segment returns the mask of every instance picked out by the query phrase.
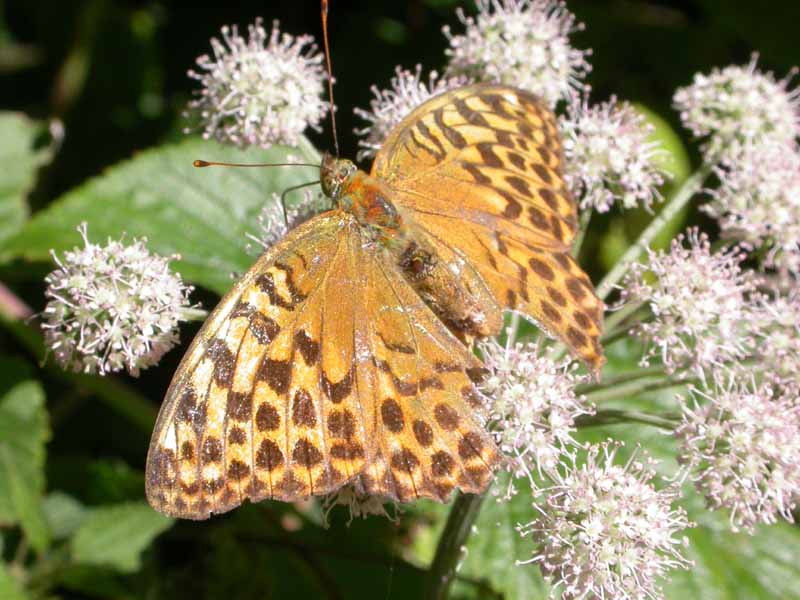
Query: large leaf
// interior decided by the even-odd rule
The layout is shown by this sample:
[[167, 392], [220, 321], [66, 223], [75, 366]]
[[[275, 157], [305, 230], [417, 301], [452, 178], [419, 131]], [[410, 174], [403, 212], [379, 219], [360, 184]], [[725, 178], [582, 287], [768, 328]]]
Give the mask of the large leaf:
[[27, 381], [15, 385], [0, 400], [0, 523], [20, 523], [34, 548], [44, 552], [49, 541], [49, 533], [41, 504], [45, 483], [44, 472], [45, 444], [49, 437], [49, 430], [43, 390], [37, 382]]
[[[285, 162], [289, 153], [309, 163], [319, 163], [319, 156], [306, 140], [299, 149], [275, 147], [265, 151], [242, 151], [197, 138], [190, 138], [178, 144], [163, 146], [145, 152], [59, 198], [45, 210], [35, 215], [20, 232], [9, 241], [1, 258], [22, 257], [31, 260], [48, 260], [49, 249], [60, 251], [74, 247], [80, 241], [75, 228], [83, 221], [88, 222], [90, 239], [103, 242], [107, 236], [118, 238], [125, 232], [133, 237], [148, 236], [150, 248], [163, 255], [179, 254], [182, 258], [175, 268], [188, 280], [222, 293], [231, 286], [231, 273], [243, 272], [254, 260], [245, 250], [248, 243], [246, 233], [258, 234], [257, 216], [265, 203], [272, 202], [272, 193], [280, 193], [289, 187], [318, 179], [318, 170], [308, 167], [242, 168], [193, 168], [193, 160], [200, 158], [237, 162]], [[289, 204], [300, 192], [289, 195]]]
[[132, 502], [100, 507], [89, 511], [71, 539], [71, 549], [74, 562], [89, 565], [111, 567], [122, 572], [136, 572], [140, 566], [140, 555], [153, 539], [172, 524], [173, 520], [154, 511], [144, 502]]
[[35, 140], [43, 133], [43, 124], [28, 119], [24, 114], [11, 112], [0, 112], [0, 165], [4, 165], [0, 171], [0, 246], [8, 238], [19, 230], [28, 215], [27, 196], [34, 184], [37, 169], [48, 160], [51, 155], [50, 148], [35, 149]]
[[44, 500], [43, 505], [43, 510], [53, 538], [58, 540], [67, 538], [76, 530], [83, 521], [86, 515], [87, 510], [78, 500], [62, 492], [51, 492]]

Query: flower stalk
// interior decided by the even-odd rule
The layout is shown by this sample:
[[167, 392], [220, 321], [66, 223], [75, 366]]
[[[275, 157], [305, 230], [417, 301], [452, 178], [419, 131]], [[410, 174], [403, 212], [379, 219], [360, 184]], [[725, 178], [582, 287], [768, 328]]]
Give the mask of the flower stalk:
[[713, 169], [713, 165], [703, 164], [698, 170], [685, 180], [680, 188], [641, 234], [635, 243], [631, 245], [622, 257], [601, 281], [598, 285], [596, 291], [599, 298], [604, 301], [614, 288], [626, 274], [633, 263], [647, 250], [651, 243], [661, 231], [691, 200], [702, 188], [705, 181]]

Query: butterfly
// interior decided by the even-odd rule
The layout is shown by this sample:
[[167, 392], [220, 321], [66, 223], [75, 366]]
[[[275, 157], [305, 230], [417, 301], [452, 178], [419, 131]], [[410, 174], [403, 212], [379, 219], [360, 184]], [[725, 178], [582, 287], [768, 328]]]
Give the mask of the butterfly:
[[263, 498], [292, 501], [330, 493], [349, 483], [361, 492], [403, 502], [423, 497], [445, 502], [455, 489], [477, 494], [486, 489], [502, 457], [478, 417], [481, 402], [477, 386], [487, 371], [469, 348], [472, 340], [501, 333], [504, 309], [518, 311], [560, 340], [596, 373], [604, 362], [600, 339], [603, 307], [589, 279], [569, 253], [577, 229], [576, 206], [563, 183], [561, 147], [554, 115], [531, 93], [505, 86], [480, 83], [446, 92], [423, 103], [394, 128], [376, 157], [369, 175], [351, 162], [325, 155], [320, 168], [321, 188], [337, 207], [302, 224], [266, 251], [220, 302], [193, 341], [171, 383], [154, 429], [146, 469], [146, 493], [153, 508], [172, 516], [199, 520]]

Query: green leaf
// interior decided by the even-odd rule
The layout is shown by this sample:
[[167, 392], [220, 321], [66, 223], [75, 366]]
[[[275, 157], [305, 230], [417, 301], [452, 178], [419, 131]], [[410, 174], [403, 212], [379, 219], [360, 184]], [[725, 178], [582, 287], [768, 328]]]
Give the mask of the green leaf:
[[43, 508], [45, 516], [52, 534], [53, 538], [58, 540], [67, 538], [73, 533], [84, 520], [86, 513], [86, 509], [79, 501], [65, 493], [56, 491], [51, 493], [44, 499]]
[[[257, 218], [262, 206], [272, 201], [272, 193], [280, 193], [289, 187], [319, 179], [318, 169], [308, 167], [240, 168], [193, 168], [192, 161], [198, 158], [235, 162], [285, 162], [290, 153], [306, 162], [319, 163], [319, 155], [305, 139], [299, 150], [277, 146], [265, 151], [242, 151], [193, 137], [178, 144], [162, 146], [145, 152], [64, 195], [29, 221], [20, 233], [9, 240], [1, 259], [20, 257], [32, 260], [49, 260], [48, 253], [51, 248], [59, 252], [75, 247], [80, 240], [75, 228], [83, 221], [88, 222], [90, 239], [103, 242], [108, 237], [119, 238], [124, 232], [133, 237], [147, 236], [150, 249], [163, 255], [179, 254], [182, 258], [175, 267], [186, 279], [221, 293], [231, 287], [231, 273], [244, 272], [254, 260], [245, 250], [248, 243], [245, 233], [259, 233]], [[299, 198], [302, 191], [288, 195], [288, 205]]]
[[[516, 525], [531, 521], [534, 516], [529, 488], [520, 481], [516, 485], [521, 491], [510, 500], [498, 500], [489, 493], [485, 500], [473, 532], [468, 542], [466, 554], [457, 574], [479, 580], [486, 579], [492, 590], [502, 593], [504, 598], [530, 600], [547, 597], [548, 588], [535, 565], [517, 565], [516, 561], [529, 560], [533, 555], [534, 546], [530, 539], [522, 538], [516, 530]], [[508, 475], [500, 474], [494, 484], [493, 489], [504, 491], [508, 483]], [[473, 586], [458, 582], [454, 590], [475, 590]]]
[[26, 381], [16, 385], [0, 399], [0, 522], [20, 523], [34, 548], [42, 553], [49, 545], [49, 532], [42, 508], [41, 501], [45, 485], [44, 469], [45, 457], [45, 444], [49, 438], [49, 431], [43, 390], [38, 382]]
[[3, 600], [28, 600], [29, 596], [24, 591], [17, 581], [12, 576], [8, 571], [5, 565], [0, 560], [0, 598]]
[[131, 573], [139, 570], [141, 554], [155, 537], [172, 525], [173, 520], [156, 512], [145, 502], [133, 502], [106, 506], [91, 510], [76, 531], [71, 541], [71, 549], [74, 562], [83, 564], [99, 566], [108, 566], [125, 573]]
[[0, 112], [0, 164], [4, 166], [0, 171], [0, 245], [20, 229], [28, 216], [27, 196], [34, 184], [37, 170], [41, 165], [48, 161], [52, 154], [49, 148], [36, 150], [35, 145], [36, 140], [42, 133], [45, 127], [42, 123], [31, 120], [23, 114], [11, 112]]

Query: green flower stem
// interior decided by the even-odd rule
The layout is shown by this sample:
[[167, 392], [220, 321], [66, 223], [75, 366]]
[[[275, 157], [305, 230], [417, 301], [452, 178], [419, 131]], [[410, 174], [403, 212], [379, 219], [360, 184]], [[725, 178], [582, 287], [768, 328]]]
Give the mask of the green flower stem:
[[203, 321], [209, 316], [209, 311], [203, 309], [197, 308], [185, 308], [180, 310], [181, 317], [187, 322], [198, 321]]
[[637, 381], [633, 381], [627, 384], [623, 384], [610, 388], [600, 389], [596, 391], [586, 394], [587, 399], [598, 405], [604, 403], [627, 398], [641, 394], [662, 389], [685, 386], [699, 382], [698, 378], [687, 378], [683, 379], [672, 377], [664, 377], [653, 380]]
[[588, 383], [576, 386], [575, 391], [577, 395], [586, 395], [601, 390], [613, 389], [617, 386], [646, 378], [661, 377], [665, 380], [666, 376], [663, 366], [654, 366], [630, 371], [626, 371], [615, 376], [605, 378], [603, 381], [595, 383]]
[[697, 193], [701, 190], [704, 182], [712, 170], [712, 165], [705, 164], [685, 180], [681, 187], [642, 233], [636, 241], [603, 279], [597, 287], [597, 294], [600, 299], [604, 300], [625, 275], [630, 267], [650, 245], [653, 240], [661, 231], [690, 200]]
[[600, 342], [605, 342], [609, 336], [616, 336], [620, 327], [626, 332], [630, 327], [625, 326], [625, 321], [627, 320], [643, 307], [643, 304], [639, 302], [631, 302], [612, 312], [604, 321], [604, 328], [605, 332]]
[[633, 411], [612, 409], [598, 411], [593, 415], [581, 415], [576, 421], [576, 426], [579, 428], [606, 425], [610, 424], [633, 423], [639, 423], [649, 425], [668, 430], [673, 430], [679, 421], [679, 416], [675, 415], [667, 415], [663, 414], [659, 415], [637, 411]]
[[572, 255], [577, 258], [579, 254], [593, 213], [592, 209], [588, 208], [581, 213], [578, 232], [572, 246]]
[[447, 522], [439, 540], [434, 558], [428, 571], [426, 593], [422, 596], [427, 600], [445, 600], [448, 596], [450, 587], [454, 578], [457, 565], [462, 556], [462, 550], [465, 545], [480, 511], [484, 496], [460, 493], [454, 502], [450, 511]]
[[46, 350], [42, 337], [36, 328], [10, 317], [0, 311], [0, 325], [11, 334], [30, 352], [49, 375], [95, 395], [113, 410], [127, 419], [148, 435], [152, 432], [157, 414], [156, 408], [151, 401], [123, 382], [110, 376], [101, 377], [92, 375], [64, 371], [46, 360]]

